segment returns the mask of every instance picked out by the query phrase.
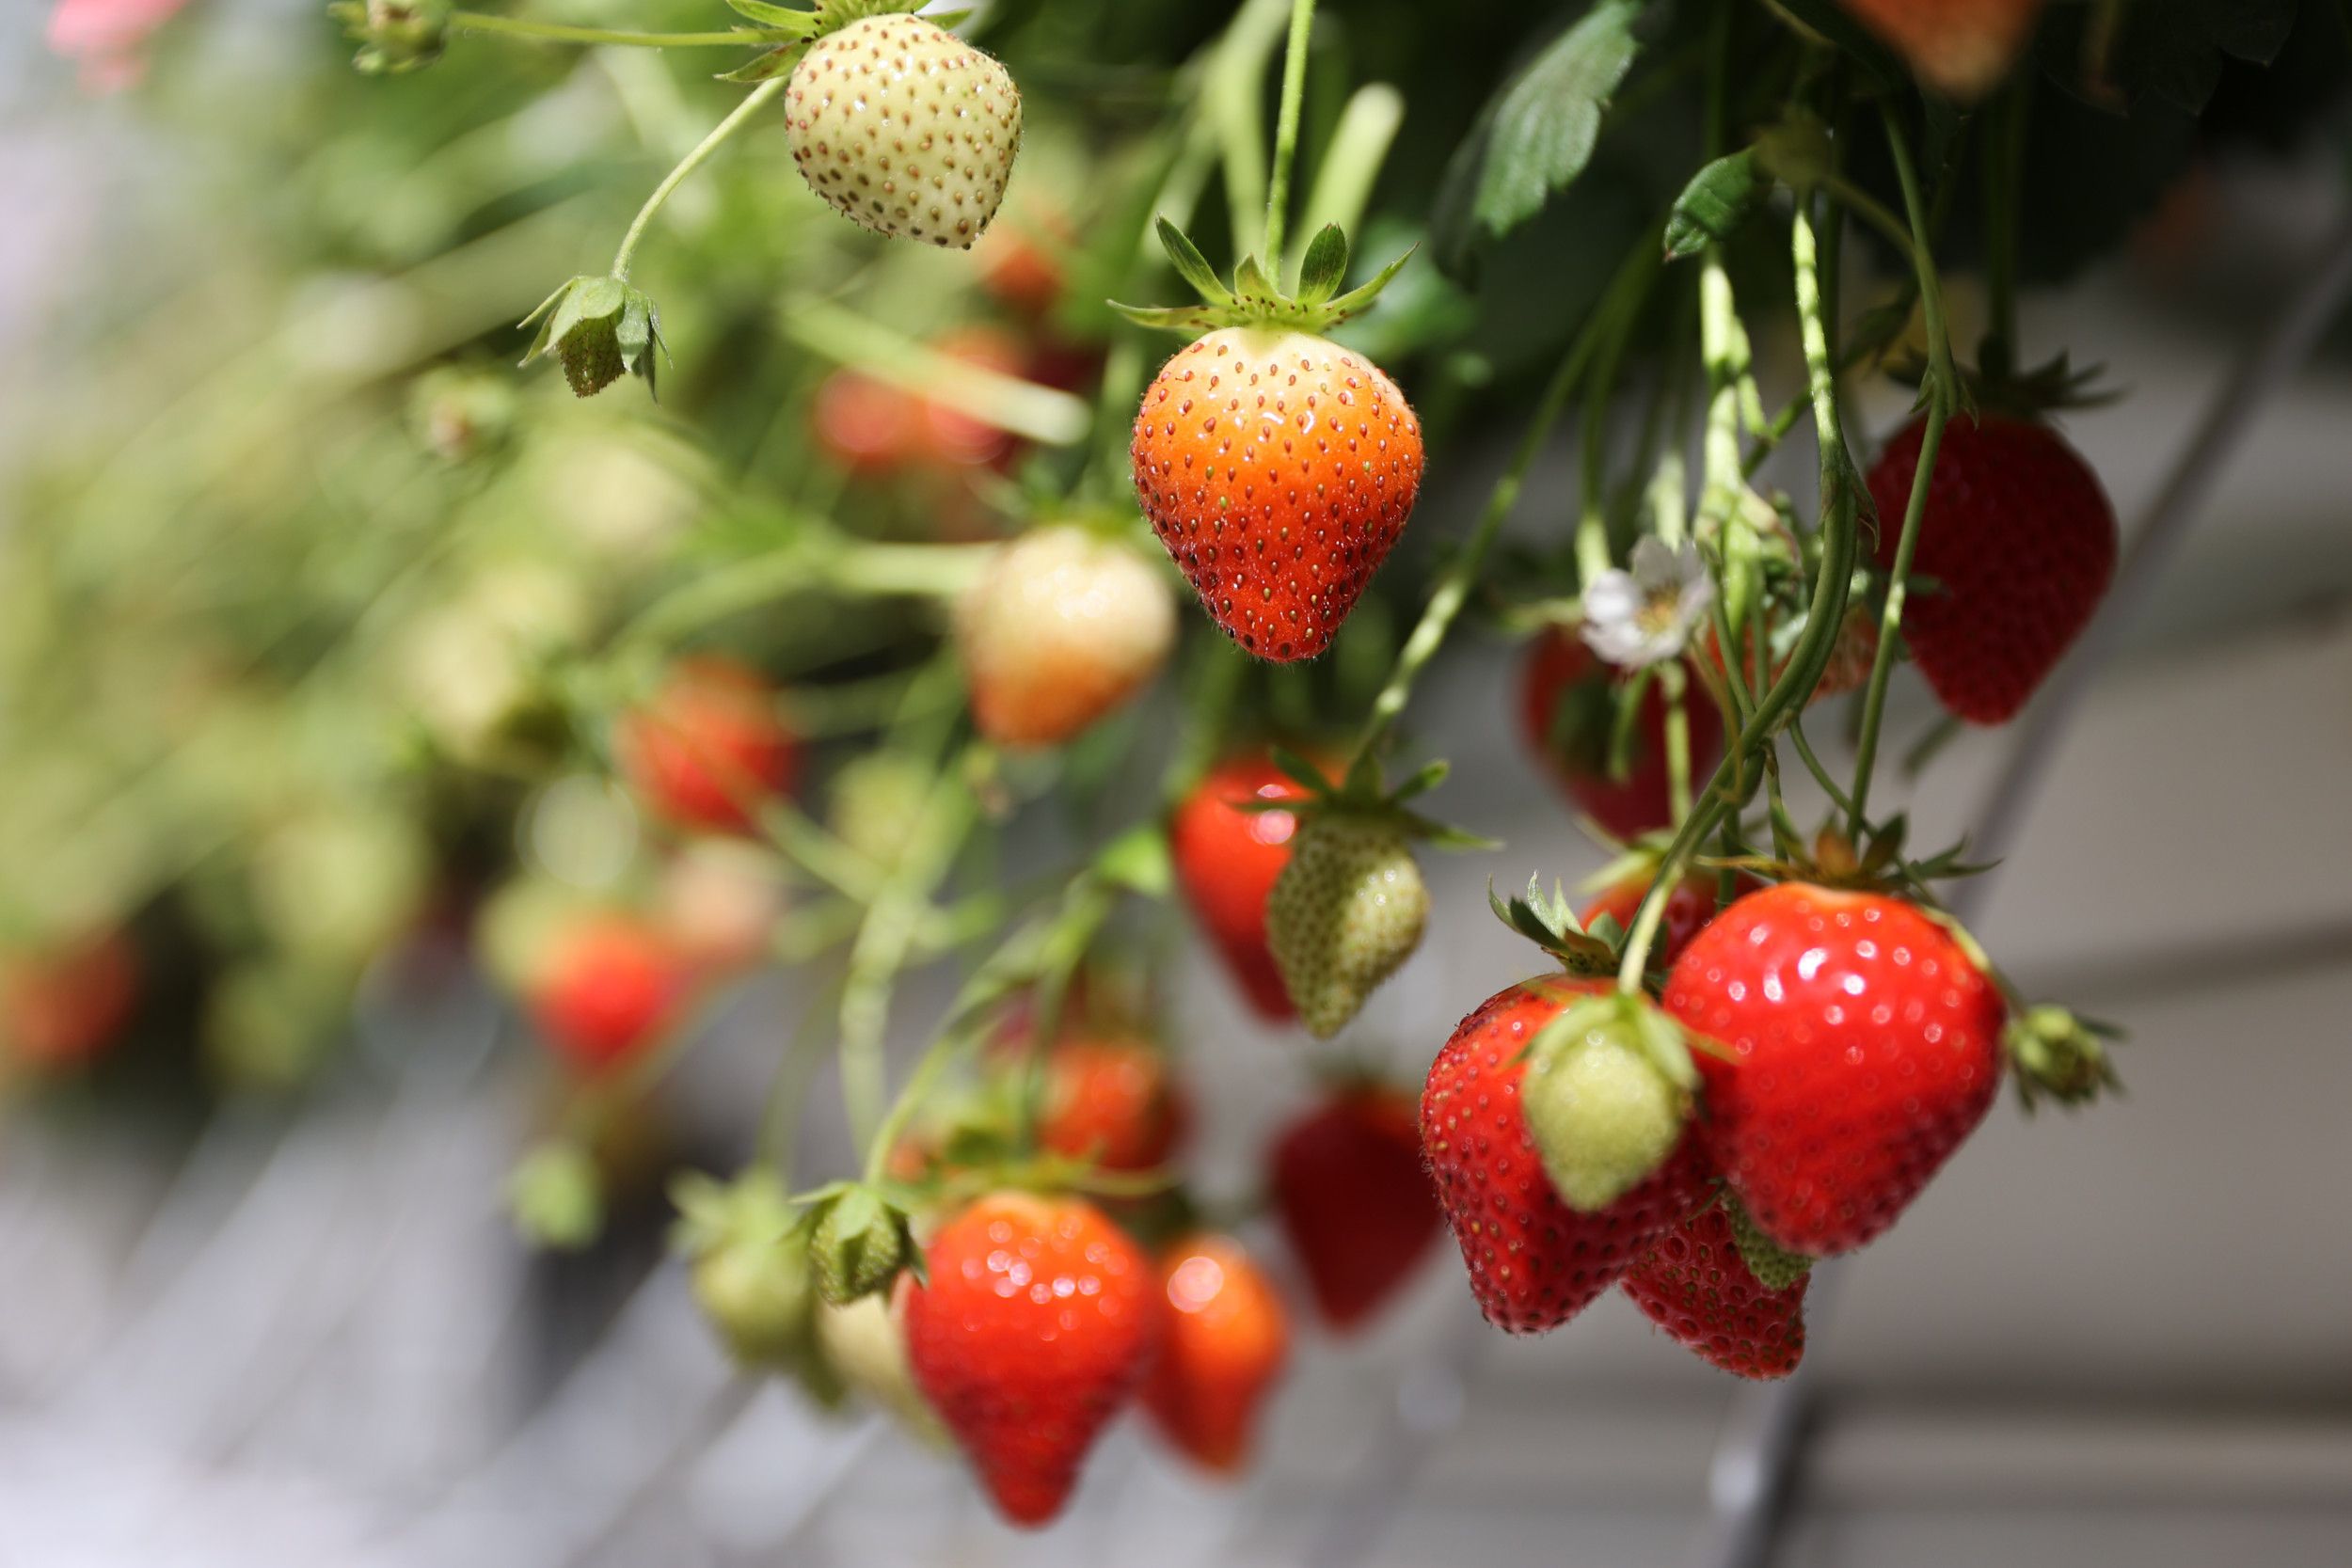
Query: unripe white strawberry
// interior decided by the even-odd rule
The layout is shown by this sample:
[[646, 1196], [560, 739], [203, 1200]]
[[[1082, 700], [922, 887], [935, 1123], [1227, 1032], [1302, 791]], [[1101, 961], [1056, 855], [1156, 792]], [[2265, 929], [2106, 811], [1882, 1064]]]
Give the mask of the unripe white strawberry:
[[1176, 630], [1173, 594], [1159, 572], [1137, 551], [1075, 525], [1055, 525], [1032, 531], [1006, 547], [958, 604], [957, 640], [977, 728], [989, 740], [1009, 745], [1053, 745], [1068, 739], [1136, 693], [1154, 676], [1168, 653]]
[[803, 175], [818, 194], [851, 219], [880, 233], [968, 249], [985, 230], [1003, 198], [1022, 135], [1021, 95], [1001, 62], [928, 21], [905, 13], [869, 16], [816, 40], [793, 71], [787, 92], [787, 139]]
[[1429, 897], [1404, 829], [1391, 815], [1334, 809], [1311, 815], [1293, 841], [1293, 855], [1270, 892], [1266, 905], [1268, 945], [1304, 1025], [1317, 1037], [1330, 1037], [1359, 1011], [1371, 993], [1408, 958], [1421, 940], [1428, 913]]

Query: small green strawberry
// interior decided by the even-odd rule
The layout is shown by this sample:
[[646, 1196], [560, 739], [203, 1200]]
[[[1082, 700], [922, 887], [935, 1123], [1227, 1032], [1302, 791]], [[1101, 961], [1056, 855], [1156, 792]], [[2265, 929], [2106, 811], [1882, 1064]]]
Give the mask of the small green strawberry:
[[1360, 1010], [1371, 993], [1409, 958], [1422, 938], [1428, 913], [1429, 896], [1402, 824], [1388, 814], [1328, 810], [1311, 815], [1294, 839], [1292, 856], [1269, 895], [1266, 911], [1270, 951], [1304, 1024], [1319, 1039], [1332, 1037]]
[[661, 334], [659, 310], [649, 296], [614, 276], [580, 276], [568, 280], [519, 325], [539, 327], [523, 364], [547, 356], [557, 358], [575, 395], [588, 398], [628, 372], [643, 377], [652, 392], [656, 382], [656, 351], [667, 352]]
[[1001, 62], [929, 21], [906, 14], [870, 15], [816, 39], [793, 71], [787, 91], [787, 140], [797, 165], [813, 190], [852, 220], [882, 234], [966, 250], [980, 237], [1002, 200], [1022, 136], [1021, 94]]
[[1579, 1001], [1546, 1026], [1531, 1043], [1522, 1092], [1522, 1107], [1547, 1175], [1568, 1207], [1588, 1213], [1607, 1207], [1655, 1172], [1680, 1143], [1690, 1118], [1697, 1075], [1680, 1029], [1643, 997], [1613, 990]]
[[1782, 1248], [1760, 1230], [1736, 1196], [1725, 1190], [1718, 1197], [1733, 1243], [1741, 1260], [1766, 1291], [1780, 1291], [1807, 1275], [1815, 1259]]
[[821, 1207], [809, 1245], [818, 1291], [826, 1304], [842, 1306], [865, 1296], [886, 1291], [915, 1251], [905, 1214], [866, 1185], [853, 1185]]

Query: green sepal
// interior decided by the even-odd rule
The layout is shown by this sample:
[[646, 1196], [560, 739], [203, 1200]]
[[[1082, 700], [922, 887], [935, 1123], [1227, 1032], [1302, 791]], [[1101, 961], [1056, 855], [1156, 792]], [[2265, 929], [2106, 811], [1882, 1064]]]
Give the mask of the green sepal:
[[1165, 216], [1156, 219], [1156, 231], [1171, 264], [1181, 277], [1210, 305], [1232, 305], [1233, 299], [1195, 243]]
[[1809, 1272], [1815, 1259], [1784, 1248], [1764, 1234], [1734, 1194], [1727, 1189], [1718, 1194], [1737, 1252], [1752, 1275], [1769, 1291], [1781, 1291], [1801, 1281]]
[[796, 9], [770, 3], [766, 0], [724, 0], [731, 9], [777, 35], [799, 39], [813, 37], [823, 24], [824, 18], [818, 11]]
[[1580, 922], [1572, 905], [1556, 882], [1549, 896], [1542, 890], [1539, 877], [1532, 875], [1525, 895], [1504, 900], [1488, 881], [1489, 907], [1504, 925], [1558, 960], [1570, 975], [1599, 979], [1615, 974], [1623, 934], [1610, 918], [1588, 930]]
[[402, 0], [401, 4], [376, 7], [372, 13], [368, 0], [339, 0], [326, 8], [330, 16], [343, 24], [347, 35], [361, 44], [353, 65], [365, 74], [399, 74], [423, 67], [438, 59], [445, 50], [453, 10], [452, 0]]
[[1095, 857], [1094, 868], [1106, 881], [1147, 897], [1163, 898], [1173, 889], [1173, 872], [1167, 834], [1158, 824], [1138, 826], [1107, 844]]
[[1754, 148], [1715, 158], [1693, 176], [1675, 202], [1664, 230], [1663, 257], [1670, 262], [1729, 238], [1762, 207], [1775, 182], [1760, 166]]
[[[727, 71], [717, 73], [714, 79], [736, 84], [756, 84], [791, 72], [807, 48], [807, 40], [799, 40], [762, 53], [744, 64]], [[747, 40], [755, 36], [747, 33]]]
[[818, 1214], [810, 1244], [811, 1259], [818, 1293], [830, 1305], [844, 1306], [861, 1297], [887, 1291], [914, 1251], [907, 1215], [872, 1188], [858, 1183], [824, 1205]]
[[1334, 223], [1321, 229], [1310, 242], [1302, 258], [1297, 298], [1301, 305], [1319, 305], [1335, 297], [1343, 283], [1351, 251], [1343, 231]]

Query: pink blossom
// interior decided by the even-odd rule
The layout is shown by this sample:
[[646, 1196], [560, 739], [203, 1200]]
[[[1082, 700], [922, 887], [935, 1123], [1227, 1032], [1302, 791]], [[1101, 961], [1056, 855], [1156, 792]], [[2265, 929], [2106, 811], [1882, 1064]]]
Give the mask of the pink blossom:
[[93, 91], [113, 90], [135, 83], [144, 67], [140, 49], [149, 37], [186, 5], [188, 0], [57, 0], [47, 27], [47, 41], [55, 53], [80, 60], [84, 86]]

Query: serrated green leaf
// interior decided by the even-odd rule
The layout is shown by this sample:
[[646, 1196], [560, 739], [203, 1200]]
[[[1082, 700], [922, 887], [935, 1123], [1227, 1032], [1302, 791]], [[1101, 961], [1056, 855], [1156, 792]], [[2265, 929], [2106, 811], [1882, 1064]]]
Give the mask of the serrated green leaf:
[[1643, 0], [1600, 0], [1506, 84], [1487, 106], [1449, 168], [1431, 229], [1442, 267], [1451, 275], [1461, 277], [1479, 236], [1502, 237], [1534, 215], [1554, 193], [1570, 184], [1589, 163], [1608, 101], [1640, 53], [1632, 26], [1644, 10]]
[[1218, 278], [1203, 255], [1190, 238], [1164, 216], [1156, 220], [1157, 233], [1171, 264], [1187, 284], [1194, 288], [1203, 300], [1212, 305], [1229, 305], [1233, 297]]
[[1762, 207], [1773, 187], [1773, 180], [1759, 166], [1753, 148], [1714, 159], [1695, 175], [1677, 198], [1664, 229], [1664, 256], [1670, 261], [1694, 253], [1708, 245], [1726, 240]]
[[1349, 245], [1344, 234], [1336, 224], [1324, 226], [1311, 240], [1302, 259], [1297, 298], [1301, 304], [1321, 304], [1332, 298], [1343, 283], [1349, 259]]

